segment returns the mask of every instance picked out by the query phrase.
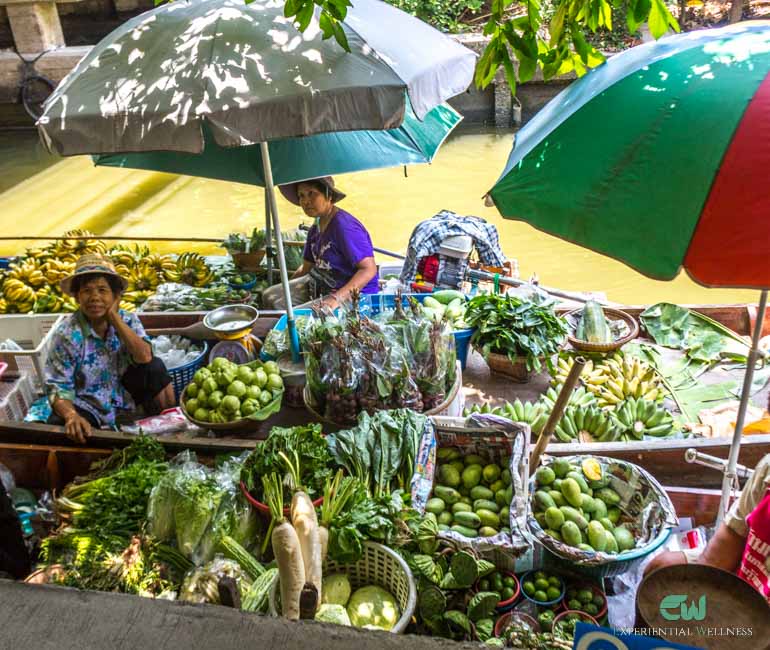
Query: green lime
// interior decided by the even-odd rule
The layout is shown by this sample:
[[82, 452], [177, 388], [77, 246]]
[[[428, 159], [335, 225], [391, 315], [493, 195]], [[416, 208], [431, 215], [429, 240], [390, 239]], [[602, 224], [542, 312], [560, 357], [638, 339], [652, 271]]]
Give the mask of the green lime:
[[480, 591], [489, 591], [490, 585], [490, 583], [488, 579], [484, 578], [479, 581], [479, 587]]
[[504, 586], [501, 578], [499, 574], [495, 574], [491, 581], [491, 586], [494, 591], [501, 592]]
[[592, 603], [589, 603], [584, 607], [584, 611], [589, 614], [593, 616], [595, 616], [599, 611], [598, 607]]
[[536, 591], [536, 589], [533, 582], [529, 581], [523, 582], [522, 588], [525, 594], [529, 596], [533, 596]]
[[534, 584], [535, 584], [536, 589], [539, 590], [546, 591], [549, 587], [550, 585], [546, 579], [536, 579]]
[[571, 599], [573, 600], [568, 601], [568, 605], [569, 609], [573, 610], [577, 610], [581, 609], [583, 605], [580, 601], [576, 599]]
[[547, 594], [549, 602], [550, 601], [558, 599], [561, 595], [561, 589], [552, 586], [547, 589]]
[[600, 609], [605, 606], [605, 602], [604, 597], [597, 593], [594, 597], [592, 602], [596, 607]]
[[583, 589], [578, 592], [577, 598], [580, 602], [584, 604], [591, 603], [593, 599], [594, 593], [589, 589]]
[[547, 594], [546, 592], [541, 590], [537, 590], [533, 596], [533, 599], [540, 602], [547, 602], [548, 600]]
[[547, 575], [542, 571], [538, 571], [533, 574], [533, 578], [536, 580], [541, 579], [546, 579], [547, 581]]
[[514, 588], [516, 585], [516, 581], [514, 577], [507, 575], [506, 574], [503, 578], [503, 582], [504, 586]]
[[548, 579], [549, 584], [556, 587], [561, 587], [561, 580], [559, 577], [555, 576], [550, 576]]
[[501, 599], [502, 601], [506, 601], [512, 598], [513, 598], [514, 594], [515, 593], [513, 588], [507, 586], [502, 589], [501, 594]]

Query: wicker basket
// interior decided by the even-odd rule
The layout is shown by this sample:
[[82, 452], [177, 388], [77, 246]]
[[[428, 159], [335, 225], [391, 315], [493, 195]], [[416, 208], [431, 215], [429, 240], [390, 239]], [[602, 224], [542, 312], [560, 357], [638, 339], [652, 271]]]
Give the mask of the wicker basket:
[[[635, 318], [629, 314], [623, 311], [611, 308], [602, 308], [606, 317], [612, 320], [623, 320], [630, 328], [629, 334], [606, 344], [592, 343], [578, 339], [568, 333], [567, 338], [572, 347], [578, 350], [589, 352], [604, 353], [611, 352], [619, 349], [624, 345], [637, 337], [639, 333], [639, 327]], [[577, 309], [564, 314], [565, 318], [572, 316], [579, 315], [583, 309]]]
[[241, 270], [251, 272], [256, 272], [259, 268], [262, 261], [265, 255], [265, 249], [261, 249], [256, 251], [248, 253], [233, 253], [231, 254], [235, 267]]
[[527, 358], [522, 356], [517, 356], [515, 364], [507, 357], [509, 356], [490, 352], [487, 357], [486, 361], [491, 371], [494, 373], [506, 376], [519, 383], [526, 383], [529, 379], [532, 373], [527, 368]]
[[[372, 585], [380, 586], [394, 596], [400, 608], [401, 616], [390, 631], [394, 633], [403, 633], [410, 621], [415, 609], [417, 597], [415, 581], [409, 568], [403, 558], [386, 546], [366, 540], [362, 557], [358, 562], [351, 564], [341, 564], [328, 560], [324, 563], [323, 574], [343, 573], [348, 577], [353, 591], [361, 587]], [[269, 598], [269, 608], [272, 616], [278, 616], [280, 604], [280, 583], [277, 577], [271, 588]]]

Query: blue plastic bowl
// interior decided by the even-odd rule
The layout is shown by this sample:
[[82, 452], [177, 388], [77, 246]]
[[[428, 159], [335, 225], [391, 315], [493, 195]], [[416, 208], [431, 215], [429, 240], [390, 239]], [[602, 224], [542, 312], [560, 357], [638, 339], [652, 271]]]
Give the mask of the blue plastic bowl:
[[230, 281], [228, 283], [230, 287], [235, 289], [242, 290], [246, 290], [248, 291], [252, 289], [256, 286], [257, 280], [255, 276], [254, 279], [249, 282], [242, 284], [240, 284]]
[[561, 582], [561, 591], [560, 596], [556, 599], [548, 601], [539, 601], [525, 593], [523, 586], [530, 575], [540, 570], [541, 569], [526, 571], [519, 579], [521, 587], [521, 595], [527, 600], [539, 606], [543, 606], [547, 607], [559, 604], [564, 598], [566, 591], [566, 582], [562, 576], [558, 576]]

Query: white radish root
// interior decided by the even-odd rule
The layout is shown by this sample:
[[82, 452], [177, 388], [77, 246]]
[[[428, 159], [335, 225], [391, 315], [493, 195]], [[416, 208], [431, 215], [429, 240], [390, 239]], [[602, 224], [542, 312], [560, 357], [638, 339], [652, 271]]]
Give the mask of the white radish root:
[[305, 574], [305, 580], [316, 587], [318, 595], [318, 603], [321, 604], [322, 592], [322, 570], [323, 552], [321, 544], [320, 533], [316, 512], [311, 500], [304, 491], [298, 491], [293, 495], [291, 510], [293, 524], [297, 534], [301, 550]]
[[272, 546], [279, 572], [281, 596], [282, 615], [291, 620], [298, 620], [300, 616], [300, 595], [305, 583], [305, 572], [300, 543], [297, 533], [293, 526], [285, 521], [274, 528], [271, 538]]

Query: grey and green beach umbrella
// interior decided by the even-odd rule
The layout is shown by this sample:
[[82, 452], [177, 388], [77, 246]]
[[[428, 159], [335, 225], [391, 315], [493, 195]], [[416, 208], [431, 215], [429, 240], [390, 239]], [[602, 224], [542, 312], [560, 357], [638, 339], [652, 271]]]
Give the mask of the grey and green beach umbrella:
[[222, 149], [259, 146], [262, 178], [272, 216], [295, 356], [298, 351], [273, 186], [269, 142], [346, 131], [391, 130], [402, 126], [410, 104], [417, 119], [422, 120], [445, 100], [466, 90], [472, 80], [476, 54], [419, 20], [379, 0], [354, 0], [342, 25], [351, 50], [347, 53], [332, 40], [323, 40], [317, 13], [303, 34], [283, 14], [283, 2], [258, 0], [247, 5], [241, 0], [175, 0], [127, 21], [95, 46], [63, 80], [48, 99], [37, 125], [44, 144], [62, 154], [122, 154], [157, 151], [201, 154], [212, 142]]

